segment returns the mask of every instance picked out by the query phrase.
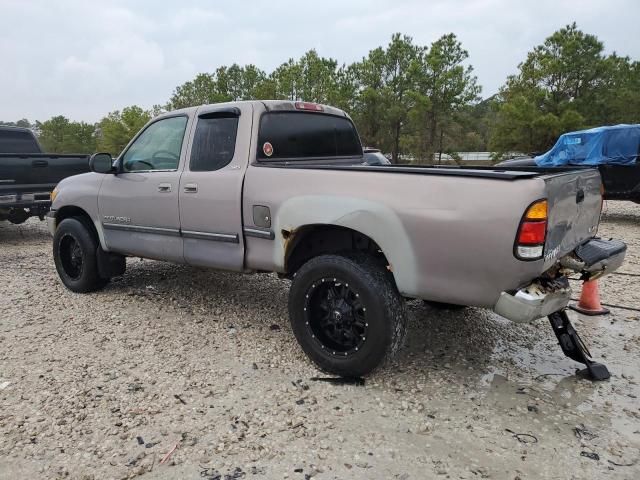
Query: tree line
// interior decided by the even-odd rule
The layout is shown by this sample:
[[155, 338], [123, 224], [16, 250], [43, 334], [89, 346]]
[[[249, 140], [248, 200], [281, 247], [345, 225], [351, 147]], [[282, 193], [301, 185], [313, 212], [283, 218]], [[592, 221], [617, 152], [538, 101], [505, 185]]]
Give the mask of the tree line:
[[149, 119], [162, 112], [196, 105], [237, 100], [270, 99], [304, 100], [337, 106], [351, 114], [365, 145], [379, 148], [397, 162], [410, 161], [432, 163], [436, 152], [445, 152], [456, 158], [456, 153], [466, 151], [493, 151], [497, 159], [511, 152], [531, 153], [546, 151], [563, 132], [600, 125], [623, 123], [640, 123], [640, 62], [613, 53], [607, 55], [603, 44], [596, 36], [582, 32], [574, 23], [558, 30], [531, 51], [496, 95], [483, 99], [468, 53], [454, 34], [446, 34], [427, 46], [417, 45], [410, 36], [395, 33], [387, 46], [375, 48], [359, 61], [346, 65], [311, 50], [298, 59], [290, 59], [268, 74], [254, 65], [221, 66], [212, 72], [200, 74], [176, 88], [165, 105], [156, 105], [149, 111], [135, 105], [111, 112], [95, 124], [71, 121], [63, 116], [32, 124], [27, 120], [8, 123], [35, 129], [45, 150], [58, 153], [105, 151], [117, 154]]

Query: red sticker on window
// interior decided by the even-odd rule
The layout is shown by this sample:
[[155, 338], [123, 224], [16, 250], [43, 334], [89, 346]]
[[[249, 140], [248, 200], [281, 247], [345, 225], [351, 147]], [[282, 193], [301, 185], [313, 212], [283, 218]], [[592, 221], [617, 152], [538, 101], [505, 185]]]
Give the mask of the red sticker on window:
[[273, 153], [273, 147], [271, 143], [269, 142], [265, 142], [263, 145], [263, 150], [264, 154], [268, 157], [271, 157]]

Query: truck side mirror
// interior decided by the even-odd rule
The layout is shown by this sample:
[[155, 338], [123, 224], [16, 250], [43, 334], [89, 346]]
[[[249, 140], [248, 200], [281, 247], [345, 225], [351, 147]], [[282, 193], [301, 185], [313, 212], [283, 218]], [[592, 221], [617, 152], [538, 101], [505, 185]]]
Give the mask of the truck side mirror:
[[109, 153], [96, 153], [90, 156], [89, 163], [89, 167], [92, 172], [100, 173], [105, 174], [110, 173], [114, 173], [115, 169], [113, 165], [113, 159]]

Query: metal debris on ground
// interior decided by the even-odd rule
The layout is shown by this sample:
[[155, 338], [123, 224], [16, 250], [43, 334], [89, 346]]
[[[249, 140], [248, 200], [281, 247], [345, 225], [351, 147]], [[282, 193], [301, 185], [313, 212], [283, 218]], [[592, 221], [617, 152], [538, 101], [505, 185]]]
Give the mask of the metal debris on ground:
[[597, 437], [598, 435], [592, 432], [586, 428], [584, 424], [580, 424], [573, 429], [575, 436], [579, 439], [591, 440]]
[[175, 450], [179, 448], [180, 444], [180, 442], [176, 442], [172, 448], [164, 456], [160, 461], [159, 464], [164, 464], [170, 457], [174, 452]]
[[[236, 467], [231, 473], [224, 474], [220, 473], [217, 469], [210, 467], [206, 467], [200, 466], [201, 470], [200, 473], [200, 477], [209, 480], [236, 480], [241, 479], [246, 477], [246, 473], [240, 467]], [[256, 472], [259, 470], [255, 470]]]
[[597, 453], [593, 452], [581, 451], [580, 455], [587, 458], [597, 461], [601, 460], [600, 459], [599, 455]]
[[527, 444], [536, 443], [538, 443], [538, 439], [535, 435], [526, 433], [517, 433], [509, 429], [505, 429], [506, 432], [511, 433], [514, 438], [516, 438], [519, 442]]
[[608, 460], [609, 463], [616, 466], [622, 467], [626, 467], [635, 466], [638, 461], [638, 459], [635, 459], [635, 460], [629, 463], [619, 463], [615, 462], [612, 460]]

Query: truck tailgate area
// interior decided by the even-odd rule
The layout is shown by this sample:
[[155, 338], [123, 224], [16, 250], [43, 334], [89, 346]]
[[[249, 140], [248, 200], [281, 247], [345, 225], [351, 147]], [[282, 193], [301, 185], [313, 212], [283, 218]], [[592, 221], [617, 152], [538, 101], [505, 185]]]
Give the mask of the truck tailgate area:
[[561, 257], [571, 252], [578, 246], [596, 235], [599, 222], [602, 202], [601, 189], [601, 180], [599, 172], [594, 170], [579, 170], [545, 175], [541, 178], [545, 183], [545, 187], [549, 208], [549, 213], [545, 248], [544, 269], [550, 268]]

